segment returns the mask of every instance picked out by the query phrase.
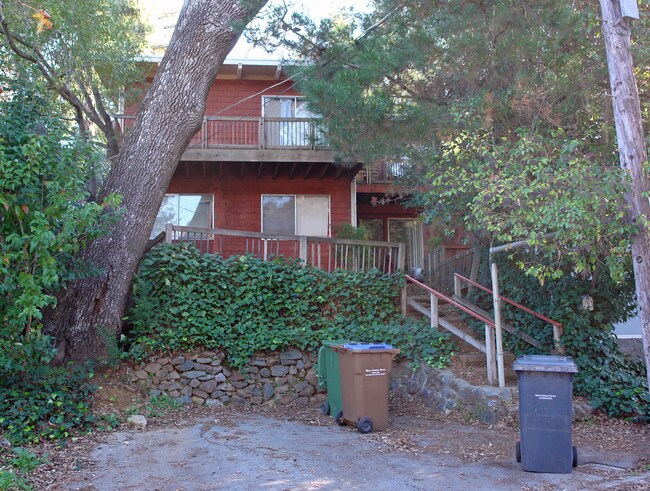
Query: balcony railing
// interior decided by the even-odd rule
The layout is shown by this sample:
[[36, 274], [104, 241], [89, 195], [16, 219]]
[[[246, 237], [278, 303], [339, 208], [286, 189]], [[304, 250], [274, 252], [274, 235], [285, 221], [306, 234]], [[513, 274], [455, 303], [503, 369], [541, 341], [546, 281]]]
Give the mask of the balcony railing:
[[254, 232], [179, 226], [167, 224], [165, 231], [165, 242], [170, 243], [188, 242], [194, 244], [204, 253], [217, 254], [225, 258], [234, 255], [250, 254], [264, 260], [279, 256], [300, 259], [303, 264], [310, 265], [330, 272], [336, 269], [344, 269], [354, 271], [367, 271], [371, 269], [377, 269], [385, 273], [391, 273], [404, 270], [404, 245], [400, 243], [305, 236], [289, 236], [273, 235]]
[[[192, 139], [189, 148], [216, 148], [285, 149], [308, 150], [325, 149], [329, 147], [323, 135], [317, 128], [317, 120], [309, 118], [278, 118], [205, 116], [203, 120], [202, 127]], [[136, 119], [134, 115], [114, 114], [115, 125], [126, 135]]]
[[357, 175], [357, 184], [380, 184], [391, 183], [400, 178], [404, 177], [411, 167], [411, 162], [407, 160], [396, 160], [392, 161], [386, 161], [376, 162], [366, 165]]

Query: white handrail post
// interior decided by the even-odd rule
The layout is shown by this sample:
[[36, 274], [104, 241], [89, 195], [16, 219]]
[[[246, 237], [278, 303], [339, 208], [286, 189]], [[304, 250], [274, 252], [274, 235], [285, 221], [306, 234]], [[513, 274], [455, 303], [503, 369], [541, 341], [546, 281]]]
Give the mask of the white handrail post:
[[497, 368], [497, 362], [495, 348], [495, 330], [489, 325], [485, 323], [485, 338], [487, 375], [489, 385], [496, 385], [498, 377]]
[[561, 343], [562, 329], [561, 327], [554, 324], [553, 327], [554, 346], [558, 353], [563, 354], [564, 354], [564, 348]]
[[462, 297], [462, 288], [461, 279], [457, 276], [459, 275], [454, 274], [454, 293], [458, 298]]
[[499, 292], [497, 263], [493, 261], [491, 264], [491, 270], [492, 286], [494, 311], [495, 327], [497, 359], [499, 386], [501, 388], [505, 387], [505, 378], [503, 352], [502, 327], [501, 313], [500, 306], [501, 302]]
[[307, 266], [307, 236], [300, 236], [299, 239], [299, 253], [303, 266]]
[[430, 300], [431, 326], [433, 329], [437, 329], [439, 324], [438, 298], [432, 293], [430, 293]]
[[173, 243], [173, 226], [170, 222], [165, 225], [165, 242], [169, 244]]

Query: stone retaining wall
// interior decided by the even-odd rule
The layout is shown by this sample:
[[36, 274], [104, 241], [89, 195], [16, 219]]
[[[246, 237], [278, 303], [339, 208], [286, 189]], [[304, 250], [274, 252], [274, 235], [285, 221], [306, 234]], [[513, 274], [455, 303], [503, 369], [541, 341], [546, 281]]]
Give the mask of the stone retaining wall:
[[[230, 369], [224, 362], [225, 356], [220, 352], [206, 352], [153, 359], [149, 363], [138, 366], [129, 374], [130, 381], [139, 383], [153, 395], [165, 394], [179, 402], [214, 405], [232, 402], [253, 404], [278, 403], [316, 404], [326, 400], [326, 393], [319, 387], [314, 369], [315, 356], [296, 350], [281, 353], [257, 354], [245, 370]], [[414, 372], [406, 361], [394, 366], [391, 375], [391, 391], [399, 397], [409, 400], [419, 400], [432, 410], [443, 412], [460, 411], [487, 424], [494, 424], [508, 414], [517, 416], [517, 388], [502, 388], [487, 386], [473, 386], [466, 381], [454, 376], [450, 370], [441, 370], [422, 365]], [[585, 403], [574, 403], [574, 419], [590, 418], [591, 408]]]
[[422, 401], [427, 407], [435, 411], [448, 413], [454, 410], [459, 410], [487, 424], [493, 424], [516, 408], [512, 404], [517, 395], [515, 388], [502, 388], [487, 386], [475, 386], [453, 375], [450, 370], [442, 370], [422, 365], [414, 372], [407, 363], [393, 368], [392, 387], [400, 397]]
[[[400, 397], [410, 400], [420, 400], [429, 408], [435, 411], [446, 413], [453, 411], [460, 411], [486, 424], [494, 424], [507, 415], [518, 418], [518, 387], [509, 387], [475, 386], [462, 379], [457, 377], [449, 370], [442, 370], [422, 365], [414, 372], [408, 364], [404, 363], [393, 368], [391, 388]], [[573, 420], [581, 420], [590, 418], [593, 410], [587, 402], [573, 400]]]
[[305, 404], [325, 400], [326, 396], [318, 385], [313, 366], [314, 358], [295, 349], [277, 354], [260, 354], [254, 357], [248, 367], [242, 371], [229, 368], [224, 362], [226, 356], [221, 352], [207, 352], [152, 359], [149, 363], [136, 366], [129, 377], [130, 381], [138, 383], [149, 391], [151, 395], [165, 394], [178, 402], [214, 405], [230, 402], [261, 404], [272, 401], [284, 404], [292, 403]]

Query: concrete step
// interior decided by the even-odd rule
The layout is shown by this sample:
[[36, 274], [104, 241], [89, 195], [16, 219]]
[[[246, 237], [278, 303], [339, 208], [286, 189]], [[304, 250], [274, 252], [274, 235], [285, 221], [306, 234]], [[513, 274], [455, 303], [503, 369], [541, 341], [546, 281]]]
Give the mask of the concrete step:
[[[462, 352], [457, 355], [461, 363], [467, 366], [486, 366], [486, 357], [484, 353], [476, 352]], [[510, 353], [504, 353], [504, 365], [508, 370], [508, 368], [512, 369], [512, 365], [516, 357]]]

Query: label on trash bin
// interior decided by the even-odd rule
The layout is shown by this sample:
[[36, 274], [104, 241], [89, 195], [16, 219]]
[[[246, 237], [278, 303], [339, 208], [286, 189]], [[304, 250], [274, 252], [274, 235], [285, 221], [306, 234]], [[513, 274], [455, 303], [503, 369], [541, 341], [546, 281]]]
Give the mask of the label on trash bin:
[[385, 376], [386, 374], [386, 369], [384, 368], [371, 368], [369, 369], [365, 369], [365, 376], [368, 377], [381, 376]]
[[535, 397], [540, 400], [554, 400], [557, 396], [554, 394], [535, 394]]

